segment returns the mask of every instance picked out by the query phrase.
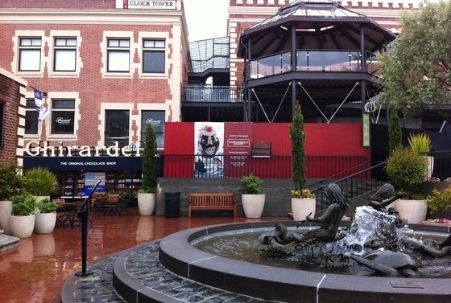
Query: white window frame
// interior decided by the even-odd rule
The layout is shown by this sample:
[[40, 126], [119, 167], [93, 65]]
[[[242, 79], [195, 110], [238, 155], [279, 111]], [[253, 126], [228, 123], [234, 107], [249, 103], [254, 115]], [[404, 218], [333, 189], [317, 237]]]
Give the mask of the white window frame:
[[[50, 101], [51, 106], [51, 110], [50, 117], [51, 115], [49, 126], [51, 135], [54, 136], [74, 136], [75, 132], [76, 112], [76, 100], [73, 98], [52, 98]], [[71, 133], [54, 133], [53, 130], [53, 126], [55, 115], [55, 111], [62, 112], [72, 112], [74, 113], [73, 117], [74, 121], [73, 122], [73, 128]], [[73, 101], [74, 106], [72, 107], [74, 108], [54, 108], [54, 102], [58, 102], [56, 101]]]
[[[164, 74], [166, 70], [166, 66], [167, 62], [166, 57], [166, 43], [165, 39], [147, 38], [143, 38], [142, 47], [142, 73], [147, 74]], [[163, 54], [164, 62], [163, 70], [161, 71], [146, 71], [144, 70], [145, 64], [145, 53], [151, 53], [153, 52], [157, 53], [161, 53]]]
[[[26, 120], [27, 113], [31, 112], [35, 112], [36, 114], [36, 121], [35, 121], [37, 126], [36, 133], [28, 133], [27, 134], [26, 129], [24, 124], [24, 136], [31, 137], [37, 137], [39, 133], [40, 129], [40, 126], [38, 122], [38, 117], [39, 113], [34, 105], [34, 99], [32, 98], [26, 98], [25, 111], [25, 123], [27, 119]], [[29, 107], [27, 105], [29, 102], [33, 105]]]
[[[40, 72], [42, 68], [42, 49], [43, 41], [42, 37], [32, 36], [33, 37], [20, 36], [19, 39], [18, 63], [18, 72]], [[25, 57], [24, 53], [30, 51], [38, 53], [38, 58], [32, 58], [38, 62], [32, 62], [36, 65], [36, 68], [29, 69], [21, 68]]]
[[[50, 140], [68, 141], [72, 141], [77, 139], [77, 135], [79, 128], [79, 122], [81, 118], [79, 106], [80, 106], [80, 99], [79, 92], [75, 92], [65, 91], [61, 92], [49, 91], [47, 94], [47, 107], [50, 112], [48, 116], [45, 120], [45, 131], [46, 137]], [[52, 100], [75, 100], [74, 117], [74, 125], [73, 134], [55, 134], [51, 133], [52, 129], [51, 120], [53, 116]]]
[[[131, 73], [131, 44], [129, 38], [107, 38], [107, 73]], [[128, 61], [128, 69], [120, 68], [112, 69], [112, 58], [113, 54], [122, 55], [127, 54], [128, 58], [125, 60]]]
[[[77, 37], [62, 37], [55, 36], [53, 39], [54, 46], [53, 49], [53, 72], [58, 73], [72, 73], [77, 71], [77, 47], [78, 43], [77, 41]], [[61, 53], [70, 53], [70, 57], [63, 56], [63, 59], [70, 59], [72, 68], [68, 69], [69, 68], [58, 68], [57, 62], [59, 57], [58, 54]]]
[[[172, 44], [173, 38], [170, 37], [168, 32], [139, 32], [139, 41], [137, 50], [139, 55], [140, 60], [138, 68], [139, 73], [139, 77], [145, 79], [169, 79], [169, 68], [174, 64], [174, 60], [173, 55], [170, 59], [170, 55], [171, 50], [170, 45]], [[144, 40], [153, 40], [164, 41], [165, 45], [164, 49], [165, 63], [164, 73], [154, 73], [144, 72], [143, 69], [144, 62], [143, 53], [145, 51], [144, 44]], [[158, 48], [158, 50], [164, 50], [162, 49]], [[175, 73], [174, 69], [172, 72]], [[148, 50], [148, 48], [145, 49]]]

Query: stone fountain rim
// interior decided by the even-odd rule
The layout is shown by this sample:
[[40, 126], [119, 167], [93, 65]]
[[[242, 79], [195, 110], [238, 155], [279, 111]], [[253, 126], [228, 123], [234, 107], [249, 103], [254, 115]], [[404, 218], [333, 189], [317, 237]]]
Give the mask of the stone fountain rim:
[[[190, 243], [197, 238], [221, 232], [244, 229], [272, 227], [277, 221], [238, 223], [214, 225], [189, 229], [172, 234], [162, 239], [160, 243], [159, 261], [170, 270], [179, 275], [211, 286], [269, 300], [278, 300], [290, 302], [298, 302], [300, 292], [304, 302], [349, 302], [353, 299], [361, 301], [361, 298], [371, 298], [371, 302], [379, 302], [396, 298], [397, 303], [404, 302], [414, 302], [424, 300], [428, 302], [443, 302], [444, 298], [451, 296], [451, 288], [445, 286], [451, 284], [451, 278], [408, 278], [386, 277], [372, 277], [332, 274], [282, 268], [250, 263], [214, 255], [200, 250], [194, 247]], [[408, 225], [416, 231], [451, 233], [451, 226], [425, 225]], [[296, 224], [292, 221], [281, 221], [290, 227]]]

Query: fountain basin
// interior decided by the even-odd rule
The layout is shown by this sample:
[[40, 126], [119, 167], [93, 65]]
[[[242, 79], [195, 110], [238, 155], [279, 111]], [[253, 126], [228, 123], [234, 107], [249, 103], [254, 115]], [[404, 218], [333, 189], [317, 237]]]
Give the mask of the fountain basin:
[[[211, 254], [193, 247], [190, 243], [196, 239], [216, 233], [230, 232], [243, 229], [264, 228], [272, 228], [276, 222], [256, 222], [208, 226], [186, 230], [171, 235], [161, 240], [159, 254], [160, 262], [170, 270], [179, 275], [211, 286], [264, 299], [291, 302], [380, 302], [384, 301], [393, 302], [445, 302], [451, 298], [451, 279], [379, 277], [365, 277], [313, 272], [294, 269], [288, 269], [256, 264], [227, 258]], [[451, 232], [451, 227], [437, 226], [410, 225], [414, 230], [423, 231], [438, 232], [446, 234]], [[293, 221], [281, 222], [293, 226]]]

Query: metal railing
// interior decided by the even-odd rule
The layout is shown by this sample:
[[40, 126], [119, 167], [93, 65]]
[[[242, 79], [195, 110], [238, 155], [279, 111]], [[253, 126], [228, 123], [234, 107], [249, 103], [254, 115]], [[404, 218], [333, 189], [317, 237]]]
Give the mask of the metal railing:
[[325, 199], [322, 189], [327, 185], [331, 183], [336, 183], [341, 189], [346, 198], [350, 203], [347, 213], [352, 214], [357, 206], [367, 205], [369, 201], [369, 195], [374, 192], [387, 181], [386, 175], [384, 171], [384, 168], [386, 161], [380, 163], [353, 173], [343, 178], [335, 179], [337, 178], [328, 178], [314, 183], [309, 186], [310, 189], [316, 193], [318, 212], [320, 214], [329, 206], [330, 202]]
[[[213, 157], [208, 157], [197, 155], [172, 155], [164, 154], [164, 177], [173, 178], [240, 178], [252, 174], [262, 178], [289, 179], [292, 177], [291, 168], [291, 155], [287, 155], [264, 157], [253, 157], [249, 155], [216, 155]], [[341, 178], [357, 172], [369, 166], [368, 158], [364, 156], [307, 156], [305, 163], [306, 178], [312, 179]]]
[[[344, 51], [330, 50], [296, 50], [296, 71], [309, 72], [357, 72], [362, 71], [362, 59], [361, 52], [357, 50], [348, 50]], [[291, 62], [291, 52], [283, 52], [255, 59], [250, 61], [250, 79], [256, 79], [276, 75], [292, 71]], [[369, 56], [370, 61], [366, 63], [368, 68], [370, 69], [373, 62], [373, 55]]]
[[187, 86], [183, 87], [182, 100], [185, 102], [235, 102], [242, 101], [242, 88], [235, 86], [196, 86]]

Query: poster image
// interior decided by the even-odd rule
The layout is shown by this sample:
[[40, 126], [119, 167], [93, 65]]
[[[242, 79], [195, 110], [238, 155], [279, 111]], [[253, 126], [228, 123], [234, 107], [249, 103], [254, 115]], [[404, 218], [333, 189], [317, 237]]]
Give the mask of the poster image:
[[194, 127], [195, 127], [194, 132], [195, 155], [194, 172], [194, 177], [199, 178], [207, 177], [210, 178], [214, 177], [223, 178], [224, 147], [224, 123], [220, 122], [195, 122]]

